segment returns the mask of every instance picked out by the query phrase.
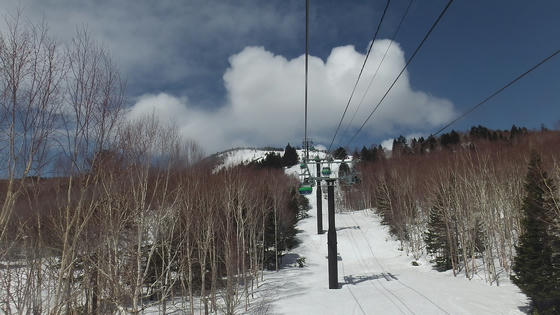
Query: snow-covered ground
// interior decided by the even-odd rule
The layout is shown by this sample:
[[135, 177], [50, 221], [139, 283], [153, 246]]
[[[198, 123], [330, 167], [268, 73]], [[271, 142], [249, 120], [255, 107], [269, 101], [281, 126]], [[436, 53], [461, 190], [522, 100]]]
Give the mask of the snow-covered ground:
[[[266, 154], [271, 152], [283, 155], [284, 151], [279, 151], [256, 149], [236, 149], [228, 151], [218, 154], [217, 156], [222, 162], [216, 166], [214, 171], [218, 171], [224, 168], [226, 168], [261, 160], [265, 158]], [[314, 159], [317, 155], [321, 158], [325, 158], [327, 154], [323, 151], [310, 151], [310, 159]], [[304, 150], [298, 148], [297, 153], [302, 160], [304, 156]], [[292, 170], [299, 171], [297, 167]]]
[[[278, 272], [268, 271], [251, 302], [250, 313], [257, 314], [522, 314], [528, 301], [518, 288], [505, 279], [499, 287], [489, 285], [481, 279], [468, 280], [462, 276], [454, 277], [451, 272], [440, 273], [432, 269], [427, 261], [419, 260], [420, 266], [412, 266], [413, 258], [398, 250], [400, 243], [392, 239], [386, 226], [381, 225], [380, 218], [370, 210], [339, 212], [335, 217], [338, 241], [338, 279], [340, 289], [328, 290], [327, 243], [327, 233], [317, 235], [316, 199], [315, 191], [308, 197], [311, 207], [309, 217], [298, 222], [300, 245], [284, 256], [285, 266]], [[221, 167], [228, 167], [262, 158], [268, 151], [247, 149], [227, 152]], [[169, 303], [169, 313], [186, 314], [184, 305]], [[326, 195], [323, 201], [323, 228], [328, 230]], [[301, 171], [298, 164], [285, 171], [297, 177]], [[143, 313], [156, 314], [160, 312], [159, 306], [152, 306]], [[305, 267], [298, 268], [295, 262], [298, 257], [305, 257]], [[339, 164], [332, 163], [333, 178], [337, 173]], [[323, 159], [325, 152], [313, 152], [309, 157], [314, 158], [317, 153]], [[237, 312], [243, 314], [244, 310], [241, 304]], [[313, 176], [316, 168], [310, 165], [310, 170]], [[297, 150], [301, 157], [304, 152]]]
[[[451, 272], [440, 273], [432, 269], [428, 262], [419, 260], [420, 266], [412, 266], [413, 258], [398, 250], [399, 243], [391, 239], [387, 227], [381, 225], [380, 220], [373, 212], [365, 210], [337, 213], [336, 218], [338, 245], [338, 278], [340, 289], [328, 290], [327, 243], [327, 234], [317, 235], [316, 228], [316, 198], [314, 193], [308, 196], [311, 207], [308, 218], [299, 222], [301, 245], [285, 256], [285, 261], [294, 261], [298, 257], [306, 257], [306, 267], [287, 266], [278, 272], [266, 272], [265, 281], [259, 289], [260, 301], [255, 303], [268, 306], [258, 308], [258, 313], [281, 314], [523, 314], [522, 309], [527, 305], [527, 300], [517, 287], [506, 281], [499, 286], [490, 286], [482, 280], [471, 280], [461, 277], [454, 277]], [[327, 214], [327, 201], [323, 199], [323, 228], [328, 229]], [[293, 174], [298, 172], [296, 166], [286, 171]]]
[[225, 152], [218, 155], [219, 158], [223, 159], [223, 162], [216, 167], [214, 171], [218, 171], [223, 168], [226, 168], [238, 165], [245, 164], [263, 159], [268, 152], [273, 152], [278, 153], [282, 155], [284, 151], [268, 151], [257, 149], [238, 149]]

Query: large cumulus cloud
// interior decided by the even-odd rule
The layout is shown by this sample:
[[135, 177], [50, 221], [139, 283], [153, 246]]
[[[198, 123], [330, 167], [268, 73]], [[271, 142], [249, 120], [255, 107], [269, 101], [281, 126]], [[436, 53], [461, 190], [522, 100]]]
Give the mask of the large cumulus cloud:
[[[188, 99], [166, 94], [150, 94], [140, 97], [128, 114], [130, 119], [142, 114], [155, 113], [161, 120], [178, 126], [184, 136], [196, 139], [210, 152], [239, 145], [282, 145], [287, 142], [300, 143], [303, 136], [304, 116], [304, 55], [290, 60], [266, 50], [262, 47], [247, 47], [229, 58], [229, 66], [223, 76], [227, 102], [219, 110], [205, 111], [189, 103]], [[308, 113], [309, 135], [318, 142], [328, 142], [332, 136], [345, 106], [365, 56], [352, 46], [341, 46], [333, 49], [325, 61], [313, 56], [309, 57], [309, 82]], [[381, 136], [389, 134], [402, 128], [423, 131], [445, 123], [455, 115], [454, 105], [449, 101], [412, 88], [409, 81], [409, 73], [405, 72], [382, 105], [363, 131], [368, 136]], [[349, 129], [350, 133], [361, 125], [366, 117], [381, 97], [405, 63], [404, 53], [397, 42], [393, 42], [377, 75], [365, 97], [364, 93], [375, 70], [389, 44], [390, 40], [379, 40], [374, 43], [373, 50], [343, 125], [344, 130], [363, 96], [363, 103]], [[342, 135], [340, 142], [347, 140], [347, 135]]]

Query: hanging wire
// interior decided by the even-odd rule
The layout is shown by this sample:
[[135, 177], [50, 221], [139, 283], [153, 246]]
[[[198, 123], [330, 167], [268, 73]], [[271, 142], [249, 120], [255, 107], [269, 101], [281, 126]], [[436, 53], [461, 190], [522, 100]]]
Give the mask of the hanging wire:
[[373, 46], [373, 44], [376, 39], [385, 16], [391, 0], [388, 0], [385, 7], [382, 15], [374, 35], [367, 52], [365, 59], [361, 68], [359, 74], [349, 98], [344, 111], [336, 129], [335, 133], [329, 146], [327, 152], [330, 152], [339, 130], [344, 118], [352, 99], [366, 64], [371, 51]]
[[358, 130], [354, 135], [348, 142], [346, 146], [350, 145], [352, 142], [360, 132], [380, 106], [396, 83], [404, 72], [408, 66], [412, 61], [418, 52], [442, 18], [447, 11], [451, 4], [455, 0], [449, 0], [447, 4], [442, 11], [438, 17], [432, 25], [418, 46], [410, 57], [405, 65], [399, 73], [383, 96], [375, 107]]
[[384, 61], [404, 21], [414, 0], [410, 0], [408, 5], [391, 39], [389, 44], [386, 49], [382, 58], [369, 82], [368, 86], [366, 90], [363, 94], [361, 99], [350, 121], [347, 125], [342, 134], [347, 134], [348, 130], [350, 129], [353, 122], [371, 87], [374, 80], [379, 72], [380, 68]]
[[305, 124], [304, 139], [306, 163], [309, 159], [309, 143], [307, 133], [307, 129], [308, 107], [308, 49], [309, 27], [309, 0], [306, 0], [306, 12], [305, 21], [306, 25], [305, 38]]
[[560, 53], [560, 48], [547, 57], [542, 60], [538, 63], [502, 87], [491, 94], [483, 100], [470, 108], [461, 115], [445, 125], [434, 133], [433, 132], [432, 137], [437, 135], [449, 127], [456, 122], [463, 118], [494, 97], [506, 89], [511, 86], [522, 78], [548, 61]]

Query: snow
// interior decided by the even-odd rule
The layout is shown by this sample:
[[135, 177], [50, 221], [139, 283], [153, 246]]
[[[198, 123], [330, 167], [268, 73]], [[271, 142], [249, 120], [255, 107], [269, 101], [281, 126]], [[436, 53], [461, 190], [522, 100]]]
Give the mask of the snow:
[[[413, 258], [399, 250], [400, 243], [391, 237], [387, 227], [382, 225], [379, 217], [371, 210], [349, 211], [339, 211], [335, 217], [338, 242], [338, 275], [339, 289], [328, 289], [327, 233], [317, 235], [316, 198], [314, 186], [313, 194], [306, 196], [310, 203], [309, 217], [298, 222], [300, 245], [284, 256], [284, 266], [279, 272], [267, 271], [251, 303], [249, 313], [256, 314], [522, 314], [528, 303], [526, 296], [507, 280], [500, 282], [500, 286], [492, 286], [480, 279], [469, 280], [461, 276], [455, 278], [450, 271], [441, 273], [434, 270], [426, 260], [418, 260], [419, 266], [412, 266]], [[217, 168], [229, 167], [263, 158], [268, 151], [253, 149], [241, 149], [223, 153], [224, 163]], [[182, 314], [185, 310], [179, 299], [168, 303], [168, 312]], [[327, 197], [323, 194], [323, 228], [328, 229]], [[299, 164], [285, 170], [287, 174], [298, 176], [300, 172]], [[155, 305], [142, 312], [146, 314], [157, 314], [161, 310]], [[295, 262], [298, 257], [305, 257], [305, 266], [300, 269]], [[332, 163], [333, 178], [338, 172], [339, 163]], [[325, 152], [312, 152], [310, 158], [314, 158], [317, 153], [323, 159]], [[315, 175], [315, 164], [309, 164], [311, 174]], [[245, 313], [241, 305], [236, 313]], [[199, 304], [195, 299], [197, 314]], [[304, 151], [298, 150], [301, 158]]]
[[272, 151], [256, 149], [237, 149], [235, 150], [228, 151], [219, 155], [220, 158], [223, 158], [223, 162], [215, 168], [215, 171], [219, 171], [223, 168], [227, 168], [243, 164], [245, 164], [265, 158], [266, 153], [273, 152], [283, 154], [283, 151]]
[[[224, 168], [228, 168], [233, 167], [238, 165], [247, 164], [254, 161], [258, 161], [265, 158], [266, 154], [271, 152], [276, 153], [283, 155], [284, 151], [255, 149], [235, 149], [219, 154], [218, 158], [222, 159], [221, 164], [217, 165], [214, 170], [218, 171]], [[326, 158], [327, 155], [325, 151], [310, 151], [310, 159], [314, 159], [317, 155], [322, 159]], [[297, 152], [301, 160], [303, 160], [304, 154], [304, 150], [298, 148]], [[292, 170], [299, 171], [299, 168], [292, 168]], [[317, 145], [320, 147], [324, 147], [323, 145]], [[297, 176], [297, 171], [296, 173], [291, 173]]]
[[[391, 238], [387, 227], [383, 226], [379, 217], [370, 210], [352, 211], [337, 213], [335, 217], [338, 241], [338, 278], [340, 289], [328, 290], [327, 243], [327, 233], [316, 235], [316, 198], [314, 193], [307, 197], [312, 208], [309, 212], [309, 217], [299, 222], [301, 245], [287, 254], [285, 260], [294, 261], [298, 257], [306, 257], [306, 266], [300, 269], [293, 263], [277, 272], [266, 272], [265, 281], [259, 288], [260, 304], [270, 304], [268, 312], [274, 314], [523, 314], [522, 310], [528, 303], [527, 298], [516, 287], [507, 280], [499, 286], [492, 286], [479, 279], [469, 280], [463, 277], [454, 277], [451, 272], [437, 272], [425, 261], [418, 261], [420, 266], [412, 266], [413, 258], [398, 250], [400, 246], [399, 242]], [[327, 214], [327, 201], [323, 199], [323, 228], [328, 229]], [[297, 173], [297, 166], [287, 170], [288, 173]]]

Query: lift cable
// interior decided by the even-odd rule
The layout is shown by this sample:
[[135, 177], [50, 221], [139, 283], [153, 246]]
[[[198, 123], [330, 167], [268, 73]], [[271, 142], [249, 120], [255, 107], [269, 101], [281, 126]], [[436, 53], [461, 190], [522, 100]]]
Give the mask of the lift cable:
[[357, 131], [348, 142], [346, 146], [350, 145], [352, 142], [360, 132], [380, 106], [386, 97], [409, 65], [412, 61], [418, 52], [430, 35], [442, 18], [454, 0], [449, 0], [447, 4], [433, 24], [420, 43], [416, 49], [410, 57], [405, 65], [399, 73], [383, 96], [364, 122]]
[[434, 133], [433, 132], [432, 137], [437, 135], [449, 127], [456, 122], [463, 118], [494, 97], [509, 87], [528, 74], [560, 53], [560, 49], [559, 49], [532, 67], [528, 70], [521, 74], [501, 88], [497, 90], [480, 102], [470, 108], [458, 117], [451, 121]]
[[329, 146], [327, 152], [330, 152], [339, 130], [344, 118], [352, 99], [366, 64], [374, 43], [376, 39], [385, 16], [391, 0], [388, 0], [385, 7], [382, 15], [372, 40], [368, 49], [367, 53], [360, 71], [352, 91], [348, 100], [347, 104], [340, 120], [336, 129], [335, 133]]
[[304, 138], [305, 154], [306, 162], [309, 158], [309, 143], [307, 135], [307, 131], [308, 101], [308, 56], [309, 48], [308, 50], [309, 27], [309, 0], [306, 0], [306, 12], [305, 21], [306, 25], [305, 36], [305, 115]]
[[363, 94], [361, 99], [350, 121], [347, 125], [342, 134], [346, 134], [350, 128], [354, 120], [370, 89], [374, 80], [376, 77], [388, 53], [388, 52], [392, 45], [405, 19], [414, 0], [410, 0], [408, 5], [391, 39], [389, 44], [386, 49], [382, 58], [375, 71], [375, 72], [369, 82], [368, 86], [366, 90]]

